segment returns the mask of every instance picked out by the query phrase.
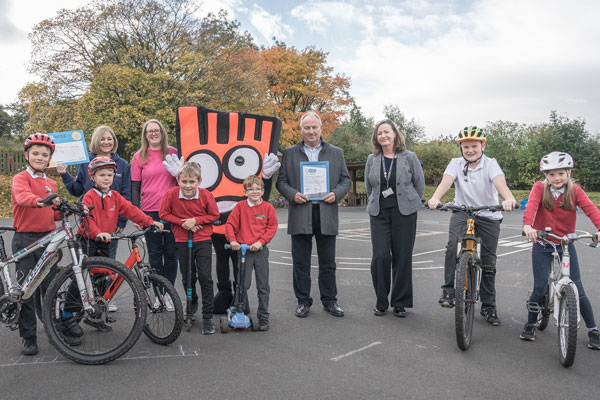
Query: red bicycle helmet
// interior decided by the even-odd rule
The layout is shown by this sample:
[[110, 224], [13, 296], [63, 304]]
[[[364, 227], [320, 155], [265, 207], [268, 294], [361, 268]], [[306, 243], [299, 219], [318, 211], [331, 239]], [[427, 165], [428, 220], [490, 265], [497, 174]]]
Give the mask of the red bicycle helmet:
[[117, 167], [115, 161], [108, 157], [101, 156], [95, 158], [89, 163], [88, 168], [88, 172], [90, 176], [93, 176], [94, 172], [99, 169], [106, 168], [112, 168], [116, 171]]
[[30, 135], [29, 135], [25, 141], [24, 146], [24, 150], [27, 151], [31, 146], [36, 145], [42, 145], [50, 148], [52, 155], [55, 150], [55, 146], [53, 138], [48, 135], [40, 133], [35, 133]]

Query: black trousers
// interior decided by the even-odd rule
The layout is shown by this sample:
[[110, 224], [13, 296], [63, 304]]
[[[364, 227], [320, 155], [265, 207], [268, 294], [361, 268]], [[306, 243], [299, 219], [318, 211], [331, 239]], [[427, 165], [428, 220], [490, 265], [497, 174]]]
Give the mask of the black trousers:
[[[37, 319], [35, 311], [35, 304], [32, 297], [23, 301], [18, 321], [20, 337], [28, 339], [36, 338], [37, 323]], [[43, 253], [44, 249], [40, 249], [20, 259], [16, 264], [17, 276], [22, 284], [24, 279], [34, 267]], [[43, 233], [34, 233], [16, 232], [12, 240], [12, 250], [13, 254], [19, 250], [23, 249], [37, 240], [45, 236], [49, 232]], [[49, 285], [55, 274], [51, 272], [45, 277], [40, 286], [44, 292]]]
[[314, 235], [317, 246], [318, 263], [319, 267], [318, 280], [321, 302], [325, 305], [337, 302], [336, 271], [335, 255], [336, 239], [336, 235], [322, 235], [320, 225], [320, 212], [318, 206], [312, 206], [312, 218], [313, 234], [300, 234], [292, 235], [293, 280], [294, 293], [299, 304], [305, 304], [311, 307], [313, 300], [310, 295], [311, 287], [311, 266], [312, 238]]
[[232, 293], [232, 286], [230, 276], [230, 266], [229, 262], [230, 258], [233, 266], [233, 281], [234, 283], [233, 288], [235, 288], [238, 274], [238, 251], [226, 250], [223, 246], [229, 242], [226, 239], [225, 235], [214, 233], [211, 237], [215, 251], [216, 257], [217, 290], [219, 291]]
[[188, 246], [187, 242], [175, 242], [184, 289], [192, 287], [192, 303], [198, 303], [198, 295], [196, 289], [196, 282], [199, 281], [202, 299], [202, 313], [204, 319], [212, 318], [214, 309], [213, 302], [212, 258], [212, 244], [210, 240], [193, 243], [192, 252], [192, 260], [191, 281], [188, 285]]
[[[494, 220], [482, 217], [475, 217], [475, 236], [481, 238], [481, 249], [482, 277], [480, 287], [480, 295], [482, 303], [488, 305], [497, 306], [495, 301], [496, 295], [495, 286], [496, 262], [497, 258], [496, 254], [500, 229], [501, 220]], [[453, 212], [449, 224], [449, 237], [446, 250], [445, 259], [445, 282], [442, 287], [443, 291], [450, 294], [455, 294], [454, 286], [457, 257], [457, 250], [458, 238], [466, 233], [466, 222], [467, 216], [461, 212]]]
[[105, 257], [109, 257], [110, 253], [110, 246], [112, 242], [103, 242], [92, 239], [87, 238], [77, 235], [77, 237], [79, 240], [83, 253], [90, 257], [98, 256]]
[[[397, 207], [381, 209], [379, 215], [370, 217], [370, 221], [372, 248], [371, 275], [377, 299], [376, 308], [380, 310], [387, 310], [389, 306], [396, 307], [413, 307], [412, 276], [412, 255], [416, 233], [417, 212], [406, 216], [400, 213]], [[391, 285], [391, 296], [389, 302], [388, 301]]]

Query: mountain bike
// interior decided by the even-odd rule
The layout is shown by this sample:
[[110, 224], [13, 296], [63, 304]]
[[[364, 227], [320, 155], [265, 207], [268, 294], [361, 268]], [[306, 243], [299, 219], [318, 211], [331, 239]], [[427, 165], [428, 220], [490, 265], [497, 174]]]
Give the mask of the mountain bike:
[[481, 239], [475, 236], [475, 216], [477, 212], [485, 210], [494, 211], [503, 211], [502, 205], [470, 207], [451, 204], [440, 205], [436, 209], [443, 211], [463, 212], [467, 217], [465, 234], [458, 238], [457, 257], [457, 262], [455, 274], [455, 330], [458, 347], [464, 351], [468, 349], [471, 343], [473, 330], [474, 312], [476, 304], [479, 300], [482, 273], [481, 254]]
[[[3, 293], [0, 299], [0, 322], [10, 326], [17, 323], [22, 302], [30, 298], [58, 260], [60, 247], [66, 244], [72, 263], [67, 266], [58, 268], [56, 276], [52, 280], [43, 298], [42, 316], [46, 334], [57, 351], [69, 359], [82, 364], [102, 364], [113, 360], [123, 355], [135, 344], [143, 329], [147, 310], [143, 304], [145, 300], [143, 288], [133, 272], [114, 260], [101, 257], [88, 257], [84, 254], [74, 234], [69, 217], [75, 215], [85, 218], [89, 212], [82, 203], [71, 204], [64, 198], [56, 208], [60, 216], [61, 224], [54, 230], [25, 248], [8, 257], [4, 247], [4, 241], [0, 239], [0, 277]], [[103, 320], [112, 323], [113, 329], [109, 332], [101, 332], [86, 324], [82, 324], [83, 334], [78, 342], [74, 343], [64, 330], [64, 319], [71, 314], [76, 321]], [[19, 282], [16, 275], [16, 260], [39, 249], [44, 249], [41, 257], [29, 273]], [[116, 299], [121, 306], [121, 312], [109, 318], [108, 313], [108, 298]], [[109, 276], [122, 278], [119, 285], [103, 285]], [[52, 194], [41, 201], [49, 205], [57, 195]], [[0, 232], [8, 230], [0, 227]]]
[[156, 229], [152, 226], [148, 228], [128, 234], [113, 234], [111, 240], [128, 239], [130, 245], [131, 253], [124, 264], [135, 272], [143, 287], [146, 295], [148, 311], [146, 322], [143, 331], [150, 340], [158, 344], [167, 345], [175, 341], [181, 333], [183, 325], [183, 307], [176, 289], [166, 278], [156, 273], [149, 263], [144, 263], [136, 241], [148, 231], [159, 232], [168, 232]]
[[[538, 313], [539, 318], [536, 324], [537, 329], [541, 331], [547, 327], [551, 314], [558, 325], [558, 343], [560, 362], [564, 367], [569, 367], [574, 363], [578, 330], [580, 319], [579, 297], [576, 285], [570, 278], [570, 261], [569, 244], [581, 239], [591, 239], [590, 247], [598, 247], [596, 236], [588, 233], [581, 234], [571, 233], [561, 237], [551, 233], [551, 228], [546, 228], [546, 231], [537, 231], [538, 240], [545, 246], [551, 246], [553, 250], [546, 292], [540, 303], [527, 301], [526, 305], [529, 312]], [[549, 237], [559, 240], [559, 245], [547, 239]], [[562, 257], [557, 250], [562, 247]]]

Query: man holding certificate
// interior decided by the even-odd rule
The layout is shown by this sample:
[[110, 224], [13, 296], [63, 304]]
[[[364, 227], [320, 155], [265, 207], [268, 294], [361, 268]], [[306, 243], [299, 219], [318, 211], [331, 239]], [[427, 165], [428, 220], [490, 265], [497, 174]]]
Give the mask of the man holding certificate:
[[317, 247], [319, 270], [319, 282], [320, 298], [325, 310], [334, 316], [341, 317], [345, 314], [337, 303], [335, 247], [338, 230], [338, 208], [337, 201], [341, 200], [350, 188], [350, 180], [342, 150], [321, 140], [321, 129], [322, 125], [319, 115], [311, 111], [301, 116], [300, 125], [303, 140], [285, 150], [283, 154], [282, 165], [276, 185], [279, 192], [289, 201], [288, 226], [287, 232], [292, 238], [293, 278], [294, 292], [298, 302], [295, 314], [299, 317], [307, 317], [312, 306], [310, 269], [311, 263], [312, 239], [314, 235]]

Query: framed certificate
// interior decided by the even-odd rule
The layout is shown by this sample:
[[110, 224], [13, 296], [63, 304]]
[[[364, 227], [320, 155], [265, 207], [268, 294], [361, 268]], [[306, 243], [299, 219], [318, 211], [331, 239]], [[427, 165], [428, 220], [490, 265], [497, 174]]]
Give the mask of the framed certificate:
[[74, 131], [69, 131], [52, 133], [48, 133], [54, 140], [56, 148], [51, 160], [49, 167], [55, 167], [59, 164], [72, 165], [85, 163], [89, 163], [89, 157], [82, 129]]
[[330, 192], [329, 171], [329, 161], [317, 161], [315, 162], [301, 162], [300, 167], [301, 193], [307, 196], [309, 200], [313, 201], [323, 199], [321, 198]]

